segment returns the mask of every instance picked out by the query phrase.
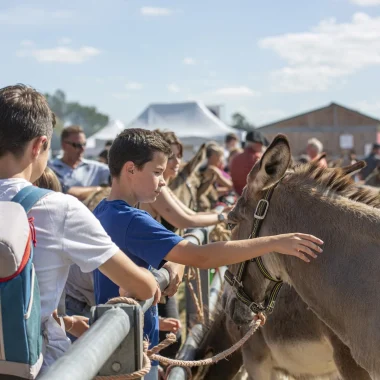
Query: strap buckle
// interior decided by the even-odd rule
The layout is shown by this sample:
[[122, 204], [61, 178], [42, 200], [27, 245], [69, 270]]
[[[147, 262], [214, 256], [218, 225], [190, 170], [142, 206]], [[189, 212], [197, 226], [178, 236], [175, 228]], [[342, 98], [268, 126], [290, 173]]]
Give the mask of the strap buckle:
[[235, 275], [232, 280], [232, 285], [234, 289], [236, 289], [243, 288], [243, 284], [241, 280], [239, 281]]
[[[265, 219], [267, 213], [269, 208], [269, 201], [265, 199], [260, 199], [256, 207], [255, 213], [254, 214], [254, 218], [257, 219], [261, 220]], [[259, 209], [262, 204], [264, 205], [264, 210], [262, 215], [258, 215]]]

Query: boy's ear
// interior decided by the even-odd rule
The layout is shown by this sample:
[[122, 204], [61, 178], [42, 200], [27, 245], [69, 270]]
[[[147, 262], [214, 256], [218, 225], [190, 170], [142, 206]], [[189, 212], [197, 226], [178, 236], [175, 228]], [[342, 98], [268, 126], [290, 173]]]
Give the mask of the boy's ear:
[[48, 140], [46, 136], [41, 136], [32, 140], [32, 151], [33, 157], [37, 157], [38, 155], [46, 150], [46, 147], [48, 143]]
[[134, 174], [134, 173], [136, 169], [134, 163], [131, 161], [127, 161], [124, 166], [124, 170], [125, 170], [127, 174]]

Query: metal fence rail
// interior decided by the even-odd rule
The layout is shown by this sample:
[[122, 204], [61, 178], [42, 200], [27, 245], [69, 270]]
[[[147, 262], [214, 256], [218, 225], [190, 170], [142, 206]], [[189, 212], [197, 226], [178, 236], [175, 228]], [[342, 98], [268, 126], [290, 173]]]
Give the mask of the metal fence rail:
[[68, 352], [62, 357], [44, 374], [38, 379], [43, 380], [50, 380], [54, 379], [65, 380], [90, 380], [94, 378], [105, 363], [130, 332], [131, 325], [129, 316], [120, 308], [113, 308], [105, 313], [101, 320], [101, 323], [95, 323], [76, 343], [72, 345]]
[[[118, 375], [135, 371], [141, 369], [142, 363], [142, 322], [142, 315], [153, 304], [153, 297], [149, 300], [140, 302], [140, 306], [123, 304], [109, 305], [101, 305], [92, 308], [93, 319], [99, 318], [95, 323], [91, 324], [91, 328], [76, 341], [65, 354], [50, 367], [48, 371], [41, 376], [38, 380], [50, 380], [54, 379], [65, 380], [92, 380], [97, 374], [106, 375]], [[159, 271], [153, 271], [162, 291], [169, 285], [169, 273], [163, 268]]]

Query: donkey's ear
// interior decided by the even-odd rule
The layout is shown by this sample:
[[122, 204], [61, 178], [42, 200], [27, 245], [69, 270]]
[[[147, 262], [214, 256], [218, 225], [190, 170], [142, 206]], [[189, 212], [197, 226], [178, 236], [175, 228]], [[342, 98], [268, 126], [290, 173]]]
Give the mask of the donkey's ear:
[[205, 160], [206, 156], [206, 145], [207, 144], [203, 143], [197, 152], [186, 164], [181, 171], [182, 175], [189, 176], [194, 172], [201, 163]]
[[248, 182], [253, 184], [255, 190], [264, 190], [270, 187], [279, 181], [285, 174], [291, 162], [291, 153], [289, 143], [285, 135], [277, 135], [272, 142], [263, 155], [259, 163], [259, 167], [254, 170], [253, 168], [249, 175]]
[[318, 155], [316, 159], [315, 157], [315, 161], [318, 162], [322, 160], [322, 159], [326, 159], [327, 154], [324, 152], [320, 154], [319, 153], [319, 157]]
[[350, 175], [354, 174], [362, 169], [367, 166], [367, 165], [365, 161], [359, 161], [355, 163], [354, 164], [343, 167], [341, 169], [345, 175]]

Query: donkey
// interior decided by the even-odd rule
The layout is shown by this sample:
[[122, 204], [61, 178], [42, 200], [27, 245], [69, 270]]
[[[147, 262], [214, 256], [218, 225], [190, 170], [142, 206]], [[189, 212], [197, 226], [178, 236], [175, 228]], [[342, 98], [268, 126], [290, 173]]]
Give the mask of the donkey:
[[[224, 311], [219, 309], [215, 313], [212, 324], [205, 329], [204, 328], [205, 333], [204, 337], [195, 337], [197, 341], [200, 340], [200, 345], [196, 352], [196, 360], [210, 357], [230, 347], [239, 340], [240, 333], [237, 325], [234, 324], [226, 315]], [[226, 380], [233, 380], [244, 362], [243, 361], [241, 350], [237, 350], [225, 360], [222, 360], [213, 365], [197, 367], [193, 367], [193, 380], [200, 380], [205, 379], [210, 380], [217, 380], [221, 379]]]
[[[254, 167], [248, 177], [248, 183], [235, 209], [230, 213], [230, 217], [236, 225], [233, 237], [249, 237], [256, 207], [267, 191], [273, 189], [261, 230], [260, 236], [291, 232], [296, 230], [311, 233], [323, 239], [325, 243], [324, 252], [319, 258], [308, 265], [293, 257], [273, 253], [263, 257], [262, 262], [272, 277], [280, 278], [292, 286], [303, 301], [323, 323], [324, 339], [331, 347], [336, 365], [343, 379], [348, 380], [380, 379], [380, 363], [377, 359], [377, 351], [380, 347], [380, 337], [375, 324], [380, 297], [374, 285], [377, 272], [380, 267], [380, 257], [375, 254], [380, 247], [380, 211], [363, 203], [369, 203], [376, 197], [373, 192], [358, 188], [351, 179], [342, 172], [320, 168], [313, 164], [296, 167], [293, 171], [288, 171], [290, 160], [290, 151], [289, 144], [285, 136], [276, 137], [259, 162]], [[262, 302], [270, 289], [271, 282], [264, 278], [256, 265], [248, 264], [243, 283], [244, 290], [257, 303]], [[244, 318], [246, 308], [241, 307], [233, 292], [229, 292], [226, 302], [227, 311], [231, 317], [237, 316]], [[359, 311], [365, 315], [367, 323], [359, 326], [357, 315]], [[236, 272], [237, 266], [233, 265], [230, 272]], [[313, 219], [309, 221], [305, 214]]]
[[[323, 324], [314, 313], [309, 310], [307, 306], [293, 289], [289, 285], [284, 285], [273, 313], [269, 318], [269, 322], [261, 329], [243, 346], [242, 351], [249, 374], [254, 380], [283, 378], [291, 374], [299, 378], [332, 380], [338, 378], [338, 372], [334, 360], [332, 348], [324, 339]], [[205, 337], [201, 343], [196, 358], [202, 358], [209, 352], [220, 352], [226, 345], [231, 345], [241, 338], [245, 331], [244, 326], [237, 328], [225, 314], [219, 310]], [[221, 361], [214, 365], [205, 367], [198, 371], [196, 379], [216, 379], [222, 373], [230, 380], [238, 370], [239, 365], [242, 361], [242, 356], [239, 352], [228, 358], [228, 362]], [[338, 169], [343, 175], [351, 175], [365, 166], [364, 162], [359, 162], [354, 165]], [[380, 208], [380, 197], [374, 192], [374, 196], [364, 200], [374, 207]], [[240, 325], [245, 325], [252, 319], [251, 313], [246, 313], [246, 321], [239, 313], [239, 320], [235, 321]], [[221, 330], [226, 330], [227, 334], [220, 335]], [[228, 293], [228, 289], [223, 296], [224, 302]]]
[[200, 195], [199, 190], [203, 193], [208, 188], [210, 184], [202, 184], [201, 179], [197, 172], [200, 165], [205, 159], [206, 155], [206, 144], [202, 144], [198, 151], [191, 160], [186, 163], [176, 177], [169, 183], [169, 187], [178, 198], [187, 206], [195, 211], [198, 211], [198, 200]]

